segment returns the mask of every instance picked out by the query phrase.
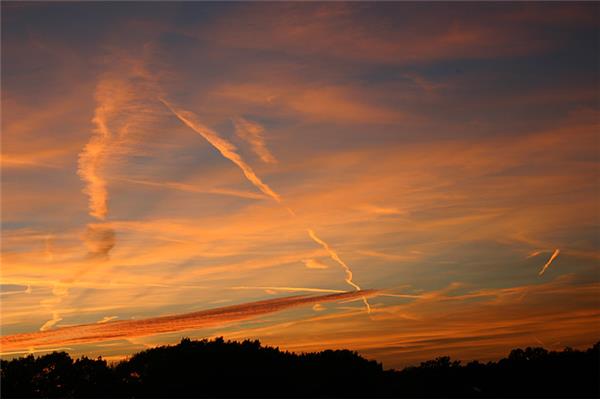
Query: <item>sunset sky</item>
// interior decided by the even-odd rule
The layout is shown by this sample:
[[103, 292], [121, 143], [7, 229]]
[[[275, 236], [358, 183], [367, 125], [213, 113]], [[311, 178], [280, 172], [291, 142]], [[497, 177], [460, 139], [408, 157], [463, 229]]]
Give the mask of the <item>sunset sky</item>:
[[444, 354], [464, 360], [501, 358], [513, 347], [582, 348], [600, 340], [600, 153], [599, 3], [160, 3], [22, 3], [2, 1], [2, 119], [1, 351], [3, 358], [60, 348], [72, 353], [117, 359], [154, 345], [178, 342], [181, 337], [254, 338], [292, 352], [346, 347], [395, 369]]

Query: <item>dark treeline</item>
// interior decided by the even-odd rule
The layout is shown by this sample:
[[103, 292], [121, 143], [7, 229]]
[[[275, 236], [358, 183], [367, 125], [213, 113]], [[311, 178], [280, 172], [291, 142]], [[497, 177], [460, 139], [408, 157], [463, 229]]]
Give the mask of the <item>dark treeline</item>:
[[143, 397], [147, 398], [220, 397], [396, 397], [600, 397], [600, 342], [584, 352], [567, 348], [560, 352], [549, 352], [542, 348], [515, 349], [509, 356], [497, 362], [482, 363], [475, 361], [464, 365], [447, 357], [441, 357], [400, 371], [383, 369], [381, 363], [366, 360], [356, 353], [347, 350], [297, 354], [263, 346], [257, 341], [231, 342], [218, 338], [212, 341], [193, 341], [185, 338], [178, 345], [158, 347], [135, 354], [130, 358], [113, 365], [100, 358], [90, 359], [85, 357], [74, 360], [65, 352], [56, 352], [39, 357], [29, 356], [1, 362], [1, 398], [25, 397], [30, 398], [78, 398]]

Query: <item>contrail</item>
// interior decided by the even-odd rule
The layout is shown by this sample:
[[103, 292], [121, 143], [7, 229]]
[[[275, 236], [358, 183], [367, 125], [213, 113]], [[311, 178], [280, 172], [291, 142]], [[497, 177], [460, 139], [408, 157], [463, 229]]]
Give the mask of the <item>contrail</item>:
[[117, 177], [113, 177], [113, 180], [161, 188], [166, 188], [193, 193], [203, 193], [224, 195], [252, 199], [262, 200], [268, 197], [263, 194], [254, 192], [239, 191], [231, 189], [215, 188], [203, 188], [183, 183], [175, 182], [156, 182], [144, 180]]
[[[89, 215], [98, 221], [105, 221], [108, 215], [108, 192], [104, 169], [107, 162], [114, 153], [118, 138], [128, 131], [130, 123], [129, 119], [114, 133], [109, 124], [125, 105], [132, 99], [125, 83], [105, 77], [97, 83], [95, 91], [96, 106], [92, 120], [94, 127], [92, 136], [79, 155], [77, 173], [85, 185], [84, 192], [89, 198]], [[84, 237], [84, 242], [89, 251], [87, 259], [107, 260], [109, 251], [115, 246], [115, 233], [109, 225], [102, 226], [89, 222]], [[42, 329], [47, 329], [60, 321], [59, 317], [55, 312], [52, 319], [42, 326]], [[81, 275], [83, 266], [74, 275]], [[63, 283], [74, 281], [71, 279]]]
[[118, 319], [118, 316], [106, 316], [99, 320], [95, 323], [101, 324], [102, 323], [106, 323], [113, 320]]
[[[109, 213], [107, 180], [105, 174], [105, 169], [109, 162], [115, 160], [117, 156], [127, 155], [127, 145], [133, 141], [132, 133], [136, 133], [149, 126], [156, 118], [155, 108], [160, 107], [156, 101], [150, 104], [146, 101], [149, 93], [156, 93], [157, 81], [148, 72], [143, 62], [129, 57], [113, 59], [113, 55], [109, 54], [110, 64], [114, 68], [102, 75], [96, 85], [94, 93], [95, 107], [92, 120], [93, 128], [91, 137], [78, 156], [77, 173], [85, 185], [83, 191], [88, 196], [89, 208], [88, 214], [97, 221], [105, 221]], [[115, 233], [109, 224], [89, 223], [83, 239], [89, 250], [86, 259], [90, 261], [103, 261], [108, 259], [109, 253], [115, 245]], [[89, 264], [85, 263], [76, 269], [71, 279], [63, 279], [61, 283], [65, 288], [65, 292], [54, 292], [55, 300], [45, 304], [57, 304], [68, 295], [68, 286], [89, 270]], [[48, 329], [60, 321], [60, 315], [54, 311], [52, 319], [43, 324], [42, 329]]]
[[237, 290], [242, 289], [242, 290], [246, 289], [253, 290], [269, 290], [282, 291], [297, 292], [295, 291], [304, 292], [330, 293], [346, 293], [342, 290], [330, 289], [313, 288], [293, 287], [269, 286], [236, 286], [231, 289]]
[[[224, 156], [238, 166], [251, 183], [264, 193], [283, 206], [294, 218], [297, 214], [290, 208], [284, 205], [281, 196], [273, 190], [257, 176], [251, 167], [236, 152], [236, 148], [233, 144], [222, 138], [215, 132], [198, 121], [192, 112], [184, 110], [178, 110], [162, 97], [158, 99], [176, 116], [185, 124], [193, 130], [202, 136]], [[325, 249], [333, 260], [339, 264], [345, 271], [346, 275], [345, 281], [356, 290], [360, 292], [361, 288], [353, 282], [351, 269], [327, 243], [318, 237], [312, 229], [308, 228], [307, 232], [310, 238]], [[366, 297], [363, 297], [363, 301], [366, 307], [367, 312], [370, 313], [371, 309]]]
[[[358, 285], [353, 282], [353, 275], [351, 270], [348, 266], [339, 256], [335, 250], [331, 248], [328, 244], [316, 235], [312, 229], [306, 229], [309, 235], [315, 242], [319, 244], [329, 253], [330, 257], [340, 265], [345, 270], [346, 276], [345, 280], [348, 284], [352, 286], [358, 291], [362, 290]], [[368, 313], [371, 313], [370, 305], [365, 297], [362, 298]]]
[[100, 220], [104, 220], [108, 212], [107, 200], [108, 196], [106, 185], [106, 180], [100, 172], [106, 158], [110, 142], [112, 138], [112, 134], [108, 127], [107, 120], [107, 114], [112, 111], [112, 105], [107, 103], [102, 103], [95, 109], [94, 116], [92, 120], [95, 126], [94, 135], [86, 145], [83, 150], [79, 155], [77, 173], [86, 184], [84, 191], [89, 197], [89, 201], [90, 215]]
[[313, 296], [291, 296], [229, 306], [183, 314], [162, 316], [136, 320], [109, 321], [102, 323], [96, 323], [72, 326], [35, 332], [10, 335], [0, 337], [0, 348], [3, 353], [39, 347], [58, 346], [98, 342], [117, 339], [156, 335], [161, 333], [176, 332], [193, 329], [198, 329], [251, 319], [255, 317], [309, 304], [347, 300], [375, 294], [376, 291], [365, 290]]
[[233, 119], [237, 136], [246, 141], [251, 145], [252, 149], [260, 158], [264, 163], [276, 163], [277, 161], [266, 146], [263, 135], [264, 129], [260, 124], [240, 117]]
[[318, 237], [312, 229], [306, 229], [309, 235], [315, 242], [319, 244], [329, 253], [330, 257], [340, 265], [345, 270], [346, 276], [346, 282], [357, 290], [361, 290], [361, 288], [352, 281], [353, 276], [352, 272], [348, 266], [328, 244]]
[[15, 354], [30, 354], [42, 352], [50, 352], [66, 350], [73, 350], [72, 348], [68, 347], [61, 347], [57, 348], [51, 348], [33, 349], [29, 349], [26, 351], [20, 351], [4, 352], [0, 352], [0, 356], [10, 355]]
[[117, 66], [115, 71], [107, 73], [99, 80], [96, 86], [94, 96], [96, 105], [92, 119], [93, 129], [91, 137], [78, 156], [78, 166], [77, 173], [85, 185], [83, 192], [89, 196], [89, 215], [98, 220], [104, 221], [109, 213], [108, 201], [109, 197], [105, 169], [115, 157], [126, 155], [128, 151], [127, 145], [134, 139], [132, 134], [140, 131], [148, 126], [156, 117], [155, 107], [159, 107], [157, 103], [150, 104], [145, 100], [148, 93], [155, 91], [156, 82], [148, 76], [143, 65], [134, 66], [126, 65], [126, 71], [120, 71], [121, 67]]
[[559, 255], [560, 251], [559, 249], [556, 249], [547, 262], [540, 271], [538, 275], [540, 276], [543, 275], [546, 270], [557, 256]]
[[530, 258], [535, 257], [543, 252], [541, 251], [543, 250], [538, 250], [534, 251], [529, 254], [528, 254], [526, 258]]
[[52, 319], [44, 323], [39, 329], [41, 331], [47, 331], [63, 319], [57, 312], [54, 312], [53, 315]]
[[194, 114], [188, 111], [183, 111], [177, 110], [169, 103], [161, 97], [160, 101], [176, 116], [184, 123], [193, 130], [202, 136], [222, 154], [226, 158], [230, 160], [240, 168], [248, 180], [264, 193], [279, 203], [282, 201], [279, 195], [275, 192], [257, 176], [250, 166], [236, 153], [236, 147], [231, 143], [223, 139], [216, 133], [196, 120]]
[[4, 292], [0, 292], [0, 296], [5, 296], [19, 294], [31, 294], [32, 292], [31, 286], [29, 284], [26, 289], [22, 290], [12, 291]]

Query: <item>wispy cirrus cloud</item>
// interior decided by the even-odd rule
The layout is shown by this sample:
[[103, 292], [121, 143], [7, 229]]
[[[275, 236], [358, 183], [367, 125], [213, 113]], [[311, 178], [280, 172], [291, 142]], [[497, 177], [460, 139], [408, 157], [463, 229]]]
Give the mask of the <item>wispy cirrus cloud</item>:
[[264, 163], [276, 163], [277, 161], [266, 145], [264, 135], [264, 130], [263, 126], [256, 122], [240, 117], [238, 117], [233, 119], [237, 136], [249, 143], [251, 145], [252, 149]]
[[177, 182], [157, 182], [139, 179], [121, 178], [116, 178], [114, 179], [123, 182], [159, 188], [164, 188], [193, 193], [204, 193], [231, 196], [249, 199], [256, 199], [258, 200], [267, 198], [262, 194], [253, 192], [222, 188], [204, 188], [189, 184]]
[[[350, 62], [384, 63], [397, 65], [429, 62], [460, 58], [474, 58], [489, 59], [518, 55], [543, 53], [563, 43], [550, 43], [540, 38], [531, 27], [542, 28], [550, 22], [563, 27], [576, 22], [584, 27], [593, 25], [586, 8], [574, 6], [570, 10], [545, 8], [543, 13], [538, 6], [525, 6], [490, 8], [466, 5], [470, 15], [477, 15], [477, 19], [464, 17], [465, 8], [451, 9], [442, 4], [428, 6], [426, 13], [418, 12], [418, 7], [414, 8], [398, 3], [391, 3], [381, 6], [366, 5], [359, 7], [326, 3], [299, 7], [293, 4], [279, 4], [275, 7], [240, 7], [228, 16], [202, 28], [187, 29], [186, 34], [211, 33], [221, 46], [258, 50], [278, 48], [298, 56], [331, 59], [340, 59]], [[547, 12], [552, 17], [539, 17]], [[383, 11], [386, 15], [376, 15]]]
[[214, 96], [235, 102], [240, 102], [247, 106], [258, 105], [279, 107], [285, 113], [290, 113], [300, 115], [311, 120], [322, 121], [331, 121], [353, 123], [362, 123], [387, 124], [400, 122], [411, 118], [400, 110], [381, 106], [372, 101], [364, 99], [367, 88], [353, 88], [336, 86], [310, 87], [302, 83], [291, 83], [287, 80], [283, 82], [265, 82], [261, 83], [229, 82], [214, 89]]
[[306, 267], [310, 269], [325, 269], [329, 268], [327, 265], [317, 259], [312, 258], [310, 259], [306, 259], [302, 260]]
[[98, 224], [88, 224], [84, 237], [84, 241], [88, 250], [88, 257], [94, 259], [100, 259], [102, 260], [107, 259], [109, 251], [115, 246], [116, 240], [116, 234], [110, 225]]
[[[143, 57], [138, 58], [119, 54], [112, 54], [107, 57], [112, 63], [107, 72], [101, 76], [96, 86], [94, 96], [96, 104], [92, 121], [94, 128], [90, 139], [79, 154], [77, 173], [85, 185], [83, 190], [89, 201], [89, 215], [100, 222], [106, 220], [109, 212], [109, 200], [107, 170], [110, 165], [127, 155], [132, 150], [127, 147], [139, 140], [140, 132], [149, 127], [151, 123], [156, 121], [156, 112], [157, 102], [152, 100], [156, 94], [160, 92], [156, 76], [148, 71]], [[100, 243], [90, 246], [98, 248], [90, 250], [92, 254], [100, 253], [107, 257], [114, 244], [114, 231], [112, 235], [107, 228], [102, 234], [98, 234], [98, 228], [89, 225], [86, 237], [86, 244], [97, 238]], [[107, 238], [111, 236], [112, 244], [107, 245]]]

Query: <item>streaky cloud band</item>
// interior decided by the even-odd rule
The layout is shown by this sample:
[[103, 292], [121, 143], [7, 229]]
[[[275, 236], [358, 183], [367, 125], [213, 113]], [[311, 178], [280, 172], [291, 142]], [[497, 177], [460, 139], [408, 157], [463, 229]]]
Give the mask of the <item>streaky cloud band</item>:
[[100, 324], [96, 323], [72, 326], [31, 333], [27, 333], [4, 336], [0, 337], [0, 350], [5, 353], [20, 350], [27, 351], [35, 347], [60, 346], [89, 343], [124, 338], [147, 336], [158, 334], [210, 327], [238, 321], [250, 319], [256, 316], [272, 313], [291, 308], [309, 304], [357, 299], [376, 294], [377, 290], [362, 290], [315, 296], [299, 295], [265, 300], [199, 311], [190, 313], [148, 318], [139, 320], [111, 321]]

